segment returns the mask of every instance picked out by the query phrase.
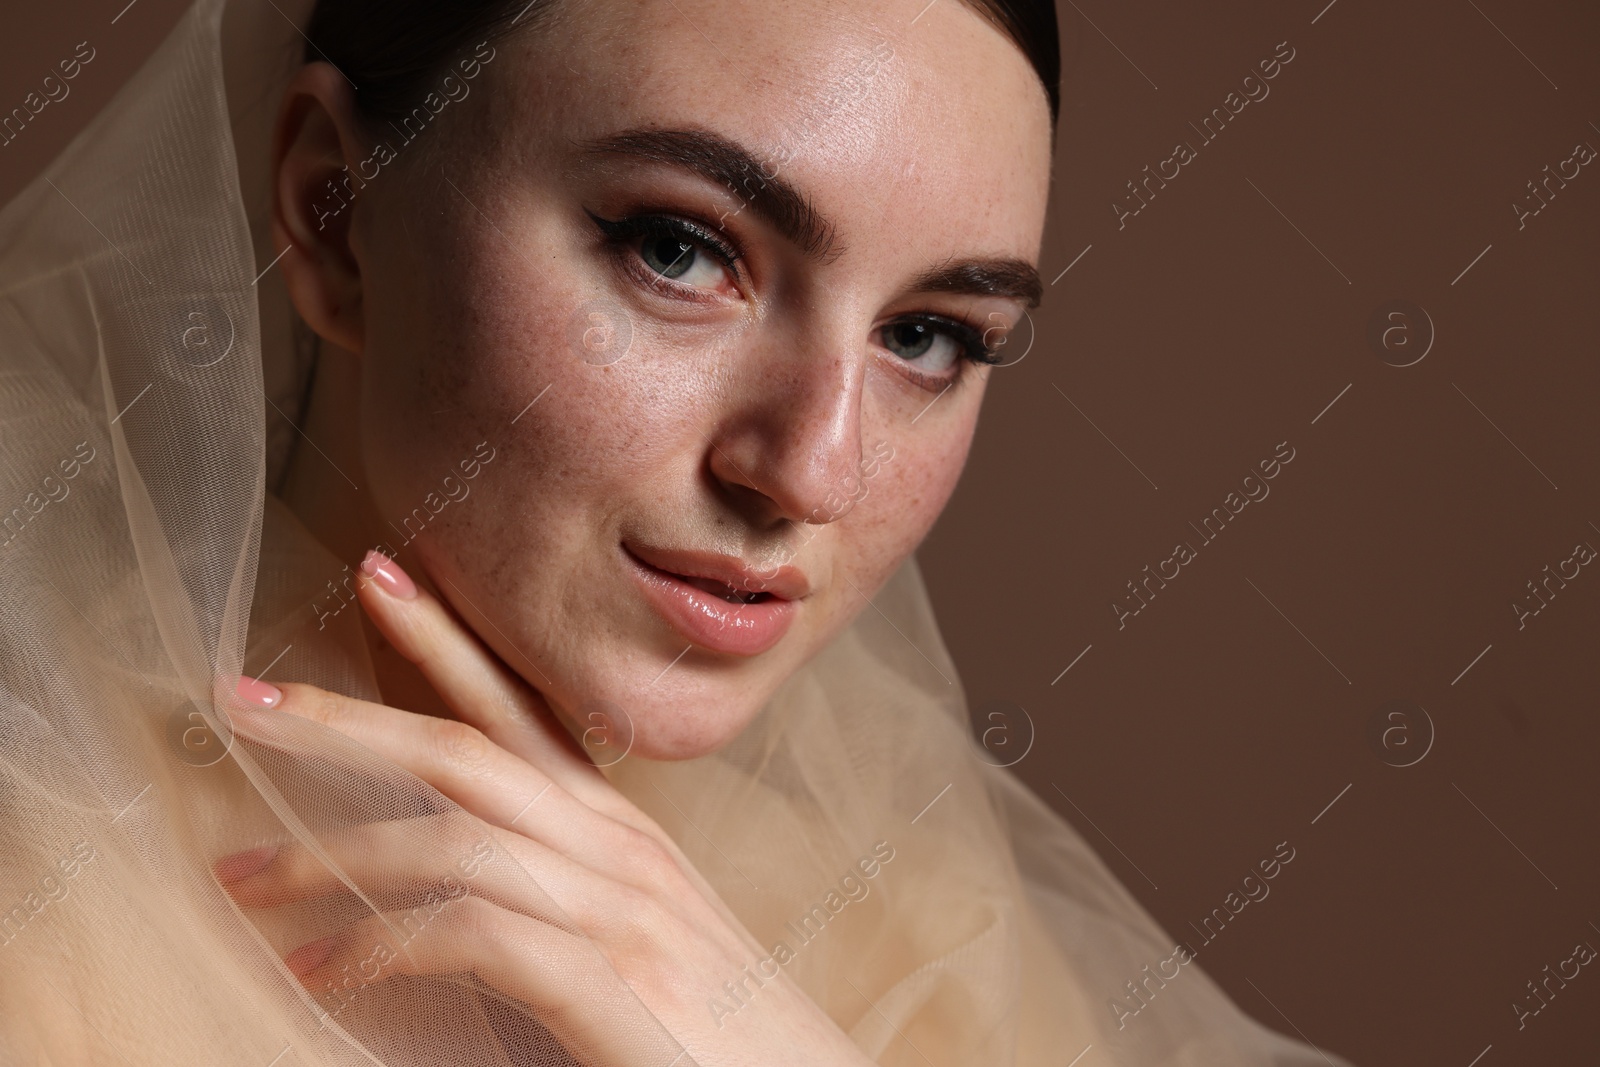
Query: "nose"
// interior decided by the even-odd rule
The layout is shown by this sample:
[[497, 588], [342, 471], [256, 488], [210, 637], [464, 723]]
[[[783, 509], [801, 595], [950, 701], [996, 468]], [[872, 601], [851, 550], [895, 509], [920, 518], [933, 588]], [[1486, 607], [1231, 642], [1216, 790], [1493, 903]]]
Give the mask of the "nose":
[[754, 372], [738, 385], [733, 413], [711, 438], [708, 454], [709, 469], [722, 491], [755, 522], [769, 524], [784, 521], [825, 524], [843, 517], [859, 498], [862, 402], [866, 362], [839, 345], [820, 350], [816, 347], [760, 358]]

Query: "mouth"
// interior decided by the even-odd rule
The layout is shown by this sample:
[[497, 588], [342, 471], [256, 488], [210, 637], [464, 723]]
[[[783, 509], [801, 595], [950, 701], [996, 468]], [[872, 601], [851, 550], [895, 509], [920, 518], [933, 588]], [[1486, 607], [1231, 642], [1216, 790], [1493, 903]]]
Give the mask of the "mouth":
[[746, 604], [759, 603], [772, 598], [772, 594], [764, 591], [750, 592], [743, 592], [728, 583], [717, 580], [678, 575], [673, 575], [681, 580], [708, 593], [718, 596], [731, 603]]
[[758, 570], [734, 558], [715, 554], [679, 551], [625, 543], [620, 546], [627, 565], [653, 609], [684, 639], [707, 650], [742, 657], [754, 656], [774, 646], [792, 625], [802, 597], [809, 593], [809, 585], [797, 568], [786, 566], [769, 573]]

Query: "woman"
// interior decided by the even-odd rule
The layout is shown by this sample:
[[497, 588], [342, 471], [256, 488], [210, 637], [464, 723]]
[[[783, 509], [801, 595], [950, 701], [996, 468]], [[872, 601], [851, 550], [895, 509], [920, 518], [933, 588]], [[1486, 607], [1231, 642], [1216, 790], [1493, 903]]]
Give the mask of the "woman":
[[[392, 5], [324, 0], [303, 21], [304, 61], [281, 87], [268, 72], [282, 15], [232, 6], [223, 65], [220, 0], [200, 0], [160, 53], [86, 134], [0, 218], [8, 491], [28, 502], [5, 547], [6, 857], [5, 1051], [19, 1062], [771, 1064], [1310, 1063], [1324, 1058], [1249, 1022], [1151, 921], [1063, 822], [966, 743], [964, 706], [909, 556], [952, 491], [1004, 340], [1034, 303], [1056, 109], [1055, 17], [1044, 3], [726, 4], [677, 0]], [[219, 137], [232, 107], [239, 155]]]

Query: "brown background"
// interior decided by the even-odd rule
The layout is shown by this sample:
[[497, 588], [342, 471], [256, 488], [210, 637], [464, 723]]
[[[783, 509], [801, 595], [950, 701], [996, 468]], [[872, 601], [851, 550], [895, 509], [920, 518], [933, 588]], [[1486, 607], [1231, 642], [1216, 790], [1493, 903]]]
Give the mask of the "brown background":
[[[1350, 0], [1199, 5], [1063, 1], [1064, 101], [1053, 213], [1041, 265], [1050, 288], [1025, 359], [997, 373], [967, 476], [920, 557], [992, 759], [1015, 770], [1085, 834], [1164, 926], [1182, 938], [1283, 840], [1296, 859], [1198, 958], [1249, 1013], [1367, 1066], [1600, 1063], [1600, 977], [1587, 968], [1519, 1032], [1511, 1005], [1583, 940], [1600, 947], [1595, 701], [1600, 568], [1586, 567], [1519, 631], [1512, 603], [1584, 540], [1600, 548], [1600, 365], [1596, 353], [1600, 165], [1588, 165], [1519, 231], [1512, 204], [1582, 141], [1600, 149], [1600, 11], [1576, 1], [1433, 0], [1402, 6]], [[85, 38], [97, 57], [0, 157], [0, 201], [19, 190], [133, 71], [185, 5], [179, 0], [72, 2], [7, 10], [0, 54], [0, 111], [9, 111]], [[1395, 368], [1368, 342], [1368, 320], [1392, 299], [1421, 306], [1436, 337], [1421, 362]], [[1285, 440], [1296, 456], [1212, 543], [1191, 530]], [[1191, 130], [1285, 40], [1296, 55], [1212, 143]], [[1198, 553], [1123, 629], [1110, 605], [1182, 540]], [[1199, 156], [1120, 228], [1111, 204], [1184, 140]], [[1371, 720], [1392, 699], [1426, 709], [1394, 724], [1388, 747], [1372, 739]], [[1401, 323], [1418, 353], [1429, 327], [1414, 311]]]

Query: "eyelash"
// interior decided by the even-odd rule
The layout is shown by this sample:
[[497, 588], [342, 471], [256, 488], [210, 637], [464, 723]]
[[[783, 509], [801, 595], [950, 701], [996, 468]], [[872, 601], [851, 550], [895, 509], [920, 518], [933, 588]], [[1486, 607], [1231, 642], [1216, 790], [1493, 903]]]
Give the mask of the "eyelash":
[[904, 324], [920, 324], [944, 330], [961, 346], [964, 360], [983, 365], [998, 365], [1001, 361], [998, 347], [989, 347], [984, 340], [985, 330], [965, 321], [924, 313], [901, 316], [886, 323], [883, 328]]
[[[633, 243], [644, 237], [664, 237], [703, 248], [734, 274], [742, 277], [743, 273], [738, 266], [743, 257], [739, 249], [703, 226], [677, 217], [654, 214], [641, 214], [613, 220], [603, 218], [585, 210], [619, 257], [630, 251]], [[693, 300], [706, 300], [706, 295], [694, 287], [675, 282], [646, 267], [642, 271], [635, 267], [630, 271], [648, 286], [668, 296]]]
[[[606, 219], [584, 209], [618, 255], [630, 251], [633, 242], [645, 237], [664, 237], [701, 247], [736, 275], [744, 275], [739, 266], [744, 254], [737, 247], [701, 225], [675, 216], [655, 214], [642, 214], [615, 219]], [[942, 330], [958, 344], [965, 362], [989, 366], [1000, 364], [999, 348], [988, 346], [984, 339], [988, 331], [968, 322], [927, 313], [901, 316], [883, 324], [879, 330], [906, 324], [918, 324]], [[650, 287], [669, 296], [699, 300], [705, 299], [696, 288], [677, 283], [646, 268], [632, 271]], [[941, 377], [921, 374], [907, 361], [902, 361], [910, 373], [925, 382], [943, 382]], [[963, 375], [951, 376], [952, 382]]]

